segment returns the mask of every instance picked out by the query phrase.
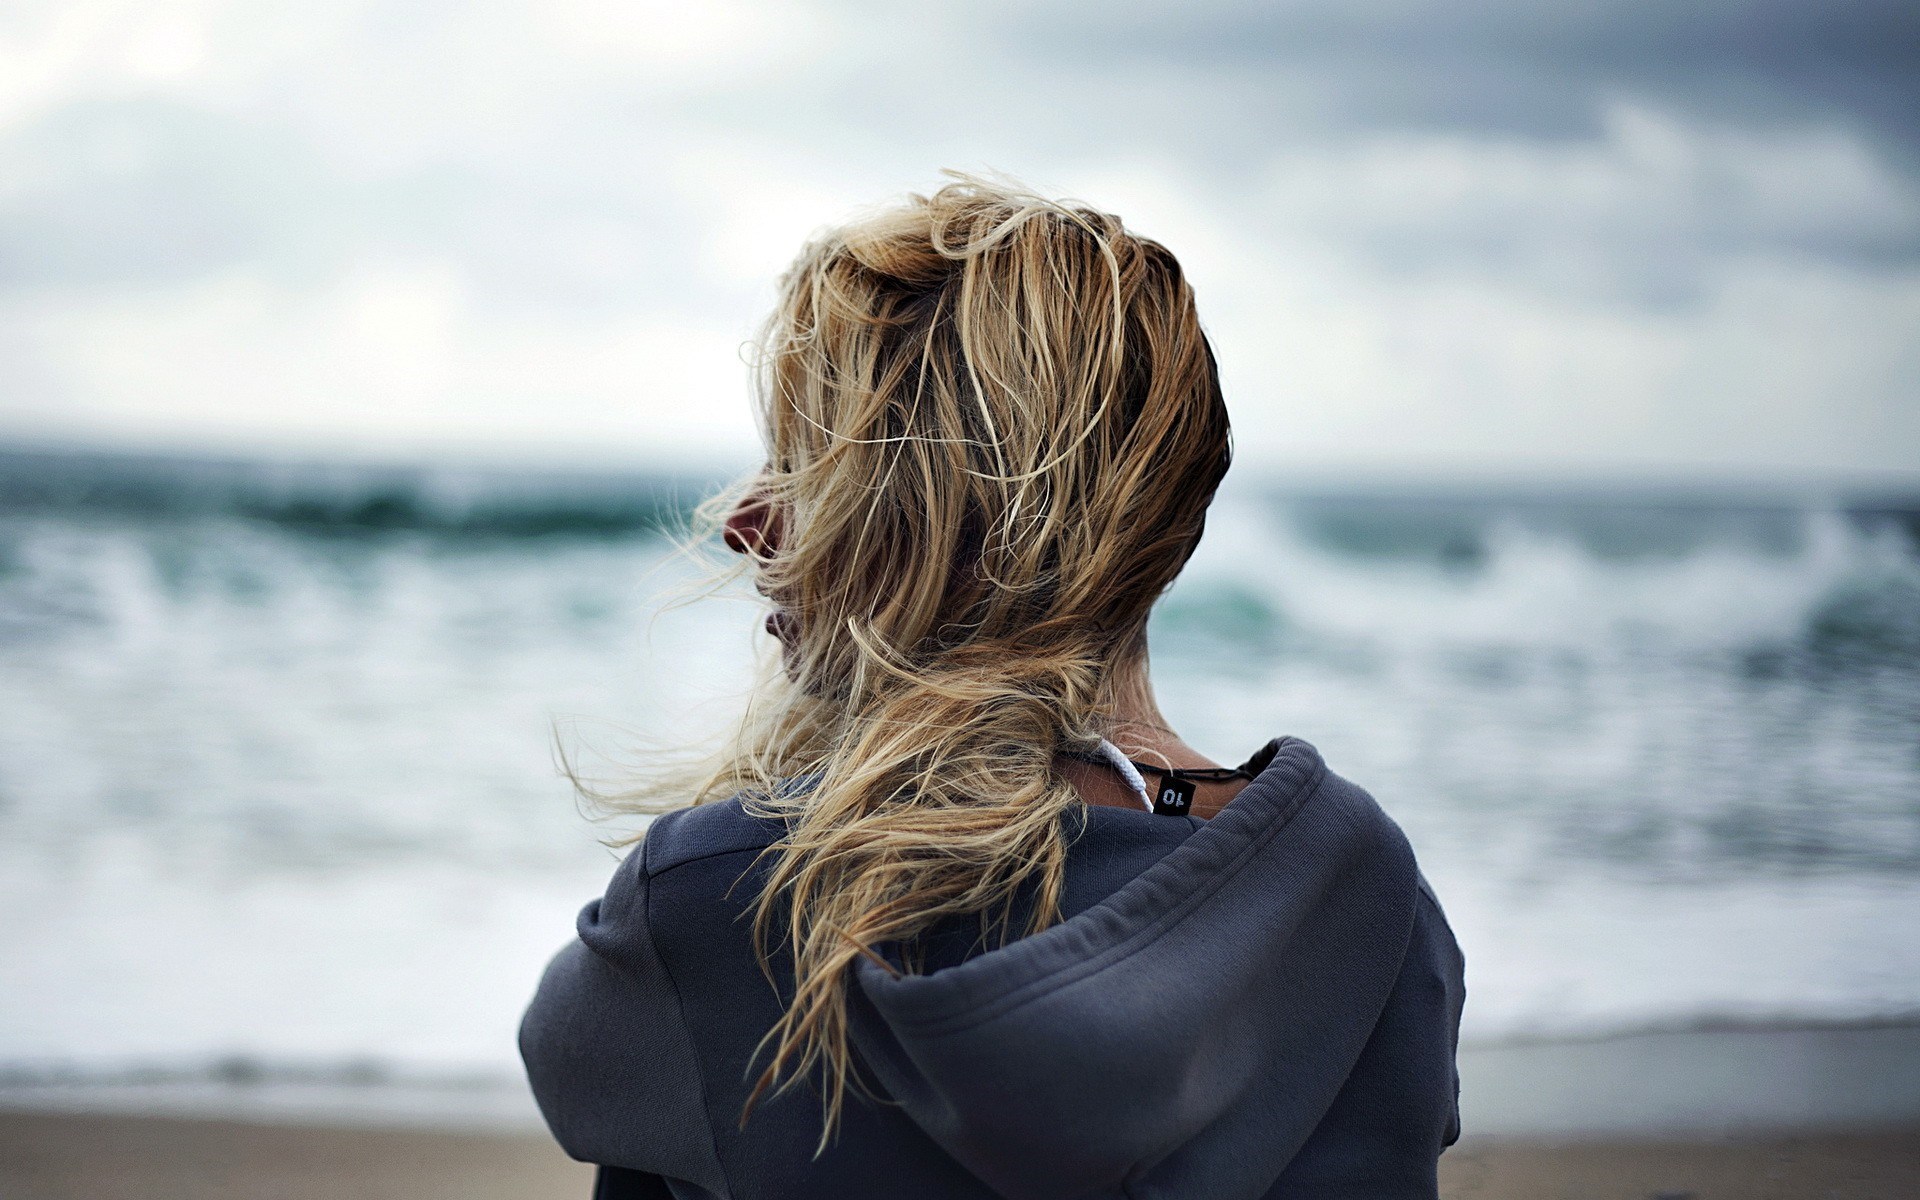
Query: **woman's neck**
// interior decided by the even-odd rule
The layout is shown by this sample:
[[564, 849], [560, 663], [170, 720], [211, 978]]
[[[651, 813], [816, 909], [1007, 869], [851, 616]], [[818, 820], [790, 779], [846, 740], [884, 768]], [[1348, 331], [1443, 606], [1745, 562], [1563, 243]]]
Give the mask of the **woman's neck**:
[[1108, 738], [1130, 758], [1151, 765], [1186, 768], [1216, 767], [1220, 765], [1186, 743], [1171, 727], [1159, 708], [1152, 684], [1148, 659], [1144, 653], [1115, 672], [1115, 707]]
[[[1170, 726], [1156, 702], [1145, 653], [1116, 672], [1114, 713], [1105, 736], [1129, 758], [1142, 765], [1187, 768], [1213, 768], [1221, 765], [1186, 743]], [[1062, 755], [1055, 766], [1088, 804], [1139, 809], [1140, 799], [1113, 769]], [[1244, 779], [1200, 784], [1192, 807], [1195, 816], [1211, 817], [1244, 786]]]

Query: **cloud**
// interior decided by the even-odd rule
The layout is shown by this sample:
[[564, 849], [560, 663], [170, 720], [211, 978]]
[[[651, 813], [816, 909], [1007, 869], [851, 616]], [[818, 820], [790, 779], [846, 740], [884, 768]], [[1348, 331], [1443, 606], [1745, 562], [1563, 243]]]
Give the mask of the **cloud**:
[[711, 457], [735, 456], [754, 434], [741, 389], [740, 338], [670, 309], [624, 311], [593, 316], [501, 314], [479, 303], [455, 273], [431, 264], [365, 260], [320, 288], [294, 287], [242, 270], [168, 290], [164, 309], [139, 298], [99, 294], [51, 310], [24, 299], [0, 310], [0, 323], [22, 331], [85, 416], [70, 426], [81, 433], [231, 449], [251, 444], [349, 454], [518, 448], [548, 455], [617, 456], [621, 447], [661, 446]]
[[770, 300], [772, 279], [809, 232], [865, 203], [936, 184], [939, 166], [997, 166], [1121, 211], [1187, 261], [1239, 396], [1245, 458], [1458, 469], [1553, 463], [1571, 469], [1920, 469], [1910, 345], [1920, 344], [1920, 176], [1912, 156], [1917, 16], [1898, 5], [1373, 3], [983, 5], [934, 13], [838, 4], [368, 3], [316, 6], [195, 0], [154, 9], [75, 0], [0, 16], [0, 434], [70, 430], [103, 437], [406, 446], [480, 442], [518, 453], [591, 444], [612, 455], [752, 454], [740, 345]]
[[[1182, 249], [1218, 352], [1245, 461], [1257, 472], [1553, 475], [1557, 472], [1798, 478], [1860, 470], [1910, 470], [1920, 441], [1920, 409], [1910, 390], [1920, 371], [1920, 273], [1911, 268], [1867, 271], [1821, 256], [1755, 253], [1716, 259], [1685, 274], [1682, 297], [1652, 297], [1624, 284], [1603, 253], [1597, 279], [1583, 277], [1551, 256], [1552, 231], [1519, 232], [1539, 239], [1542, 269], [1508, 269], [1474, 260], [1406, 263], [1325, 231], [1325, 222], [1301, 218], [1292, 179], [1319, 171], [1288, 164], [1276, 188], [1252, 187], [1227, 206], [1215, 187], [1197, 188], [1169, 170], [1144, 183], [1138, 171], [1089, 179], [1089, 187]], [[1368, 188], [1354, 184], [1354, 223], [1371, 228]]]
[[1274, 154], [1255, 189], [1274, 226], [1346, 246], [1386, 270], [1502, 277], [1545, 290], [1611, 294], [1656, 307], [1710, 289], [1733, 264], [1774, 257], [1828, 259], [1863, 271], [1910, 268], [1920, 250], [1920, 190], [1854, 139], [1833, 128], [1753, 130], [1688, 123], [1667, 114], [1621, 103], [1602, 114], [1600, 137], [1577, 142], [1544, 144], [1507, 135], [1375, 135]]
[[313, 190], [320, 172], [311, 156], [266, 128], [186, 105], [156, 99], [83, 101], [60, 108], [0, 141], [7, 183], [0, 187], [0, 286], [12, 289], [54, 286], [155, 285], [188, 280], [266, 255], [298, 253], [323, 214]]
[[1175, 62], [1211, 71], [1265, 78], [1310, 78], [1294, 117], [1334, 127], [1464, 128], [1549, 136], [1593, 136], [1607, 106], [1625, 96], [1718, 121], [1839, 124], [1899, 149], [1911, 169], [1920, 166], [1920, 9], [1899, 0], [1705, 0], [1683, 4], [1654, 0], [1541, 4], [1523, 0], [1301, 0], [1282, 3], [1202, 2], [1177, 6], [1139, 4], [1055, 6], [1033, 23], [1005, 22], [1021, 39], [1042, 36], [1049, 52], [1124, 69], [1140, 61]]

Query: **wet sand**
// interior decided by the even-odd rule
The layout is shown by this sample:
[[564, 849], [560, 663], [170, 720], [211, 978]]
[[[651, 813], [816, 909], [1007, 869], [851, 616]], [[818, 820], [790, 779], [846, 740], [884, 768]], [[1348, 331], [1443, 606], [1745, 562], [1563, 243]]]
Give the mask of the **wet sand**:
[[440, 1200], [526, 1200], [569, 1197], [585, 1200], [591, 1192], [592, 1169], [570, 1161], [547, 1136], [535, 1134], [464, 1134], [426, 1131], [274, 1125], [152, 1117], [0, 1113], [0, 1196], [10, 1200]]
[[1858, 1132], [1763, 1137], [1744, 1136], [1705, 1140], [1613, 1140], [1582, 1142], [1553, 1142], [1494, 1137], [1465, 1139], [1441, 1157], [1441, 1195], [1449, 1200], [1913, 1200], [1920, 1195], [1920, 1125]]
[[[543, 1200], [588, 1197], [592, 1171], [568, 1160], [545, 1136], [332, 1128], [151, 1117], [0, 1113], [0, 1195], [10, 1200], [362, 1200]], [[1842, 1133], [1691, 1140], [1617, 1139], [1566, 1143], [1495, 1137], [1469, 1138], [1444, 1155], [1441, 1166], [1442, 1196], [1452, 1200], [1907, 1200], [1920, 1195], [1920, 1126]]]

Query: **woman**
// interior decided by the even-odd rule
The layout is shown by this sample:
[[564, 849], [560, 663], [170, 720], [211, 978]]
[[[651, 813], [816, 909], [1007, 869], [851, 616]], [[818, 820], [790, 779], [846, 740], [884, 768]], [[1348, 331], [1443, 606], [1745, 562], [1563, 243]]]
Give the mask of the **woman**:
[[783, 653], [723, 767], [654, 822], [548, 971], [522, 1027], [521, 1048], [544, 1116], [569, 1154], [600, 1165], [603, 1195], [739, 1198], [1433, 1197], [1437, 1155], [1458, 1136], [1454, 1049], [1463, 991], [1461, 954], [1399, 828], [1302, 740], [1278, 737], [1239, 768], [1222, 768], [1171, 730], [1153, 700], [1145, 633], [1149, 609], [1191, 556], [1230, 456], [1228, 416], [1190, 290], [1173, 256], [1108, 215], [965, 179], [817, 239], [789, 270], [766, 336], [762, 404], [768, 468], [706, 513], [754, 570]]

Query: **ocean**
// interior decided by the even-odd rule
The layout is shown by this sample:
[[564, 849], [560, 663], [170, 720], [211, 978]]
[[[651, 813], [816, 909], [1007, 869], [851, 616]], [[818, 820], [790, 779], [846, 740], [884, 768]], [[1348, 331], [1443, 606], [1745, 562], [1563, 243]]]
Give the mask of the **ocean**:
[[[617, 861], [602, 840], [632, 826], [587, 821], [555, 765], [556, 738], [609, 782], [634, 755], [726, 724], [767, 641], [740, 590], [672, 607], [697, 576], [659, 531], [708, 482], [697, 477], [276, 465], [10, 451], [0, 465], [0, 1085], [204, 1086], [279, 1079], [375, 1090], [391, 1084], [516, 1088], [515, 1025], [539, 972]], [[1512, 492], [1235, 482], [1218, 503], [1202, 550], [1157, 612], [1150, 636], [1163, 708], [1191, 742], [1232, 763], [1283, 732], [1315, 742], [1334, 769], [1368, 787], [1406, 829], [1468, 955], [1467, 1040], [1492, 1043], [1705, 1027], [1871, 1022], [1920, 1016], [1920, 499], [1620, 489]]]

